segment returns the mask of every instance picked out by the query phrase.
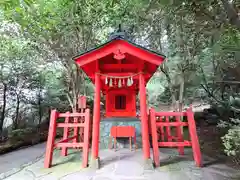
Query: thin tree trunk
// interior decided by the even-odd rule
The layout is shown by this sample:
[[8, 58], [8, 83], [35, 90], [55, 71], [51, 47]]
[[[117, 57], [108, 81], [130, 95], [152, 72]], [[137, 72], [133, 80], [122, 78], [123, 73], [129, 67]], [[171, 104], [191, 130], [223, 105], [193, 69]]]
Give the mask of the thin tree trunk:
[[18, 94], [17, 97], [17, 103], [16, 110], [16, 114], [14, 122], [13, 127], [14, 130], [18, 128], [19, 122], [18, 123], [19, 119], [19, 115], [20, 103], [20, 99]]
[[[184, 90], [185, 82], [184, 84], [184, 80], [182, 77], [182, 80], [180, 84], [180, 90], [179, 99], [179, 103], [178, 108], [179, 112], [182, 112], [183, 111], [183, 107], [184, 103], [183, 105]], [[181, 133], [183, 133], [183, 128], [185, 127], [181, 126]], [[183, 123], [183, 116], [180, 117], [182, 118], [180, 118]]]
[[7, 84], [3, 83], [3, 103], [1, 115], [0, 122], [0, 140], [2, 136], [2, 134], [4, 121], [5, 117], [6, 105], [6, 98], [7, 88]]
[[163, 72], [166, 77], [168, 84], [171, 95], [172, 104], [174, 112], [175, 110], [176, 112], [177, 107], [176, 106], [176, 99], [175, 94], [172, 83], [171, 84], [171, 79], [169, 75], [167, 70], [163, 66], [159, 67], [161, 68], [161, 72]]
[[185, 82], [184, 84], [184, 79], [182, 79], [180, 84], [179, 97], [179, 112], [182, 112], [183, 110], [183, 104], [184, 90]]
[[41, 89], [39, 89], [38, 96], [38, 106], [39, 120], [38, 125], [40, 125], [42, 121], [42, 113], [41, 100]]

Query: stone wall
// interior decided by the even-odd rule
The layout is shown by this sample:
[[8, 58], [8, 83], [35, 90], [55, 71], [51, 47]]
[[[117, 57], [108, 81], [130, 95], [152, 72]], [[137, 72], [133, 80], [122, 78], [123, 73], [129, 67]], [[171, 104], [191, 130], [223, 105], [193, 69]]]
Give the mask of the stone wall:
[[[141, 125], [140, 120], [131, 120], [130, 118], [122, 120], [124, 119], [119, 120], [115, 119], [109, 120], [102, 120], [100, 124], [100, 147], [101, 149], [105, 149], [108, 148], [110, 130], [112, 126], [131, 126], [135, 127], [136, 131], [137, 147], [140, 148], [142, 147], [141, 132]], [[120, 138], [118, 139], [117, 140], [117, 147], [122, 148], [129, 148], [129, 139], [127, 138]], [[132, 144], [134, 144], [133, 141], [132, 139]], [[113, 140], [112, 143], [113, 145]]]

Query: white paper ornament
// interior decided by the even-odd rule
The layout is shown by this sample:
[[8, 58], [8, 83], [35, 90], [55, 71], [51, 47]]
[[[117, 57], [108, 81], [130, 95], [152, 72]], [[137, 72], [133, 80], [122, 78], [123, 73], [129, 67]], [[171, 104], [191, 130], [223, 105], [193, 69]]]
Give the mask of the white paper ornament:
[[110, 78], [109, 85], [111, 88], [113, 85], [112, 78]]
[[133, 78], [131, 76], [131, 85], [133, 85]]
[[118, 82], [118, 87], [121, 88], [122, 87], [121, 80], [120, 78]]
[[105, 81], [106, 86], [108, 83], [108, 78], [106, 76]]
[[131, 81], [129, 77], [127, 80], [127, 86], [131, 86]]

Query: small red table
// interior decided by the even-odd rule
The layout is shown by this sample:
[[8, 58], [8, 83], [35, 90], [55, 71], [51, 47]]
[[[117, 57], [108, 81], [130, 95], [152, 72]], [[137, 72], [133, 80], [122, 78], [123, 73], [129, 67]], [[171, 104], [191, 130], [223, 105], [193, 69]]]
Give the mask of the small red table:
[[109, 149], [113, 148], [112, 147], [112, 138], [114, 138], [114, 148], [116, 151], [116, 138], [119, 137], [128, 137], [129, 139], [130, 146], [130, 150], [132, 150], [132, 138], [134, 138], [134, 141], [135, 149], [137, 148], [136, 141], [136, 137], [135, 128], [132, 126], [113, 126], [110, 131], [109, 144]]

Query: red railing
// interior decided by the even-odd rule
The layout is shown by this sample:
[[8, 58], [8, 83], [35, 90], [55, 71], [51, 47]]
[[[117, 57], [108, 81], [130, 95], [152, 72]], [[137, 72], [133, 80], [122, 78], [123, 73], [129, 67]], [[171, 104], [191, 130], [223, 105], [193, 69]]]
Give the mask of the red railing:
[[[197, 166], [199, 167], [202, 165], [200, 148], [197, 134], [196, 130], [196, 126], [194, 118], [194, 114], [191, 108], [190, 108], [185, 112], [156, 112], [152, 107], [150, 110], [150, 123], [149, 128], [150, 126], [152, 136], [153, 156], [154, 162], [156, 167], [160, 166], [159, 151], [159, 147], [178, 147], [179, 154], [182, 155], [184, 154], [184, 147], [187, 146], [191, 146], [193, 150], [193, 155]], [[190, 137], [190, 140], [184, 140], [183, 131], [183, 126], [188, 126], [189, 133]], [[172, 134], [170, 126], [171, 127], [176, 127], [176, 134], [174, 137]], [[180, 118], [187, 117], [187, 122], [182, 122]]]
[[[82, 165], [83, 167], [87, 167], [88, 163], [89, 145], [89, 138], [90, 132], [89, 134], [90, 126], [90, 110], [85, 108], [83, 112], [83, 109], [82, 112], [78, 113], [72, 113], [68, 112], [64, 113], [60, 113], [55, 110], [51, 111], [49, 130], [46, 151], [44, 166], [45, 168], [49, 168], [51, 166], [52, 162], [53, 152], [55, 148], [61, 148], [61, 155], [66, 157], [68, 148], [82, 148], [83, 150], [83, 160]], [[64, 128], [62, 141], [55, 142], [56, 132], [57, 127], [58, 128]], [[64, 123], [57, 123], [57, 118], [65, 118], [65, 119]], [[69, 137], [70, 133], [69, 129], [73, 127], [73, 136]]]

